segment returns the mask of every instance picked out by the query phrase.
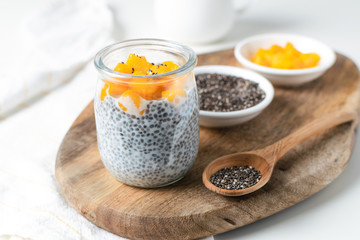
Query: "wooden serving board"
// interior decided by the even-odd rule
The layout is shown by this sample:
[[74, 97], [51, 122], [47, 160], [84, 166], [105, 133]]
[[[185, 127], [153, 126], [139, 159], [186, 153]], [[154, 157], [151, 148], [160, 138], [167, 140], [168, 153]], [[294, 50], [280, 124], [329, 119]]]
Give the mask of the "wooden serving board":
[[[224, 197], [207, 190], [202, 183], [201, 176], [204, 168], [211, 161], [226, 154], [257, 149], [271, 144], [289, 134], [299, 127], [320, 116], [346, 107], [359, 112], [360, 100], [360, 84], [359, 71], [353, 62], [347, 58], [338, 54], [336, 64], [322, 77], [301, 87], [291, 88], [276, 88], [274, 100], [264, 112], [252, 121], [232, 128], [212, 129], [200, 128], [200, 148], [195, 164], [186, 176], [176, 184], [158, 189], [141, 189], [124, 185], [111, 176], [101, 162], [97, 147], [93, 103], [89, 104], [74, 123], [65, 137], [59, 150], [56, 163], [56, 177], [60, 191], [69, 204], [90, 221], [102, 228], [126, 238], [137, 239], [192, 239], [216, 234], [231, 230], [269, 216], [287, 208], [305, 199], [322, 189], [331, 182], [342, 172], [350, 157], [354, 141], [355, 122], [344, 124], [328, 131], [318, 137], [307, 140], [284, 156], [277, 165], [272, 178], [266, 186], [253, 194], [241, 197]], [[237, 65], [232, 49], [199, 56], [199, 65], [216, 64]]]

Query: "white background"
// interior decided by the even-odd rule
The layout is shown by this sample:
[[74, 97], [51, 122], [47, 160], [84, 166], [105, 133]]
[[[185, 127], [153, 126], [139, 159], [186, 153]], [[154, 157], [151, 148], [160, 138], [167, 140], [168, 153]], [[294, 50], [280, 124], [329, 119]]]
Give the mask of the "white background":
[[[270, 32], [281, 32], [303, 34], [317, 39], [329, 45], [339, 52], [351, 58], [360, 66], [360, 1], [354, 0], [316, 0], [289, 1], [285, 0], [264, 0], [255, 2], [243, 15], [238, 18], [233, 30], [226, 38], [219, 42], [201, 46], [190, 45], [199, 53], [232, 46], [242, 38], [256, 34]], [[360, 226], [358, 218], [360, 211], [360, 177], [358, 173], [360, 168], [360, 136], [358, 135], [351, 159], [348, 166], [339, 178], [322, 191], [302, 202], [284, 211], [250, 225], [222, 234], [215, 236], [215, 239], [334, 239], [360, 239]], [[111, 0], [112, 5], [116, 4], [117, 31], [115, 37], [119, 40], [138, 37], [156, 37], [157, 33], [153, 30], [152, 1], [148, 0], [117, 1]], [[6, 68], [8, 62], [12, 60], [11, 53], [17, 38], [16, 30], [25, 15], [44, 5], [49, 0], [0, 0], [0, 62], [1, 68]], [[130, 17], [133, 13], [142, 16], [142, 21], [137, 21]]]

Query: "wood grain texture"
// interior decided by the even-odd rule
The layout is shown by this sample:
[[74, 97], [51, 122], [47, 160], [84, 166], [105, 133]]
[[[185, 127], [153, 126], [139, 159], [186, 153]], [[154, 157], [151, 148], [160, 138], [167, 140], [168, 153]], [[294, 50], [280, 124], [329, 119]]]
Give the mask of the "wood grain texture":
[[[221, 233], [253, 222], [271, 215], [289, 207], [303, 200], [322, 189], [336, 178], [343, 170], [351, 155], [354, 138], [355, 123], [348, 123], [329, 130], [317, 137], [309, 139], [297, 146], [282, 157], [275, 167], [273, 176], [263, 188], [249, 195], [238, 197], [225, 197], [210, 191], [202, 184], [201, 175], [206, 165], [211, 161], [226, 154], [253, 150], [265, 147], [283, 138], [305, 124], [325, 114], [345, 108], [356, 110], [359, 114], [360, 96], [360, 84], [359, 71], [351, 60], [338, 54], [336, 63], [325, 75], [315, 81], [296, 88], [276, 88], [274, 101], [256, 118], [245, 124], [230, 128], [209, 129], [200, 128], [200, 149], [194, 165], [187, 175], [180, 181], [173, 185], [157, 189], [144, 189], [129, 187], [119, 182], [108, 173], [101, 162], [97, 148], [93, 102], [84, 110], [67, 133], [59, 150], [56, 162], [56, 178], [63, 197], [83, 216], [98, 226], [123, 237], [134, 239], [192, 239]], [[215, 64], [238, 65], [233, 55], [233, 50], [223, 51], [199, 56], [199, 65]]]
[[[264, 148], [253, 150], [254, 151], [241, 152], [223, 156], [211, 162], [203, 171], [202, 179], [205, 186], [210, 190], [225, 196], [240, 196], [248, 194], [258, 190], [268, 182], [272, 175], [274, 169], [279, 159], [291, 149], [302, 142], [309, 138], [341, 124], [352, 121], [358, 122], [358, 115], [357, 111], [341, 110], [340, 111], [321, 116], [304, 125], [284, 138]], [[247, 188], [234, 190], [220, 188], [211, 183], [210, 178], [220, 170], [224, 168], [229, 168], [235, 166], [251, 166], [260, 172], [262, 176], [256, 184]]]

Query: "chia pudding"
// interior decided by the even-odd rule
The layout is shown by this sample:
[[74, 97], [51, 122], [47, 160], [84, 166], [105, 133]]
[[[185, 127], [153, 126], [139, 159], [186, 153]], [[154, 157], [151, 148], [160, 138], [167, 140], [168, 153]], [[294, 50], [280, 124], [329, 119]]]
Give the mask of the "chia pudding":
[[196, 62], [196, 55], [193, 50], [183, 45], [169, 41], [153, 39], [138, 39], [117, 43], [104, 48], [95, 57], [95, 66], [99, 72], [99, 76], [94, 103], [98, 147], [101, 159], [105, 167], [115, 178], [124, 183], [132, 186], [148, 188], [160, 187], [176, 182], [184, 176], [194, 163], [198, 151], [199, 141], [199, 102], [195, 79], [193, 72]]
[[199, 142], [199, 113], [197, 93], [193, 87], [187, 94], [186, 99], [177, 106], [165, 99], [148, 101], [146, 105], [146, 109], [143, 115], [139, 116], [128, 114], [119, 107], [117, 99], [111, 96], [106, 96], [102, 102], [99, 97], [95, 98], [95, 114], [97, 130], [98, 145], [101, 158], [105, 166], [110, 172], [114, 176], [122, 182], [133, 186], [144, 187], [158, 187], [163, 185], [167, 185], [183, 177], [193, 164], [197, 154]]

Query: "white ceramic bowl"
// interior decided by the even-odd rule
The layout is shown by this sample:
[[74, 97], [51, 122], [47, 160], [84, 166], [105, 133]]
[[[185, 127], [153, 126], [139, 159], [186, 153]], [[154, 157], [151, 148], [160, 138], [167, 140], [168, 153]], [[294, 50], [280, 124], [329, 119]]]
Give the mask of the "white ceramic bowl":
[[[294, 86], [309, 82], [318, 78], [333, 65], [336, 59], [336, 55], [332, 49], [326, 45], [316, 40], [304, 36], [288, 34], [263, 34], [244, 39], [236, 45], [234, 52], [236, 59], [245, 67], [261, 74], [271, 81], [274, 84], [280, 86]], [[287, 42], [292, 42], [295, 48], [304, 53], [308, 53], [312, 52], [316, 53], [320, 56], [320, 60], [318, 66], [310, 68], [290, 70], [286, 69], [279, 69], [262, 66], [254, 63], [249, 60], [256, 52], [260, 48], [269, 49], [272, 45], [277, 44], [281, 46], [285, 46]]]
[[200, 110], [200, 125], [206, 127], [228, 127], [243, 123], [250, 120], [254, 118], [262, 112], [271, 102], [274, 96], [274, 89], [271, 83], [267, 79], [260, 75], [256, 73], [242, 68], [220, 65], [208, 65], [206, 66], [199, 66], [194, 69], [194, 74], [213, 73], [229, 75], [240, 77], [258, 83], [260, 88], [265, 92], [265, 99], [258, 104], [252, 107], [245, 109], [236, 111], [228, 112], [216, 112], [206, 111]]

